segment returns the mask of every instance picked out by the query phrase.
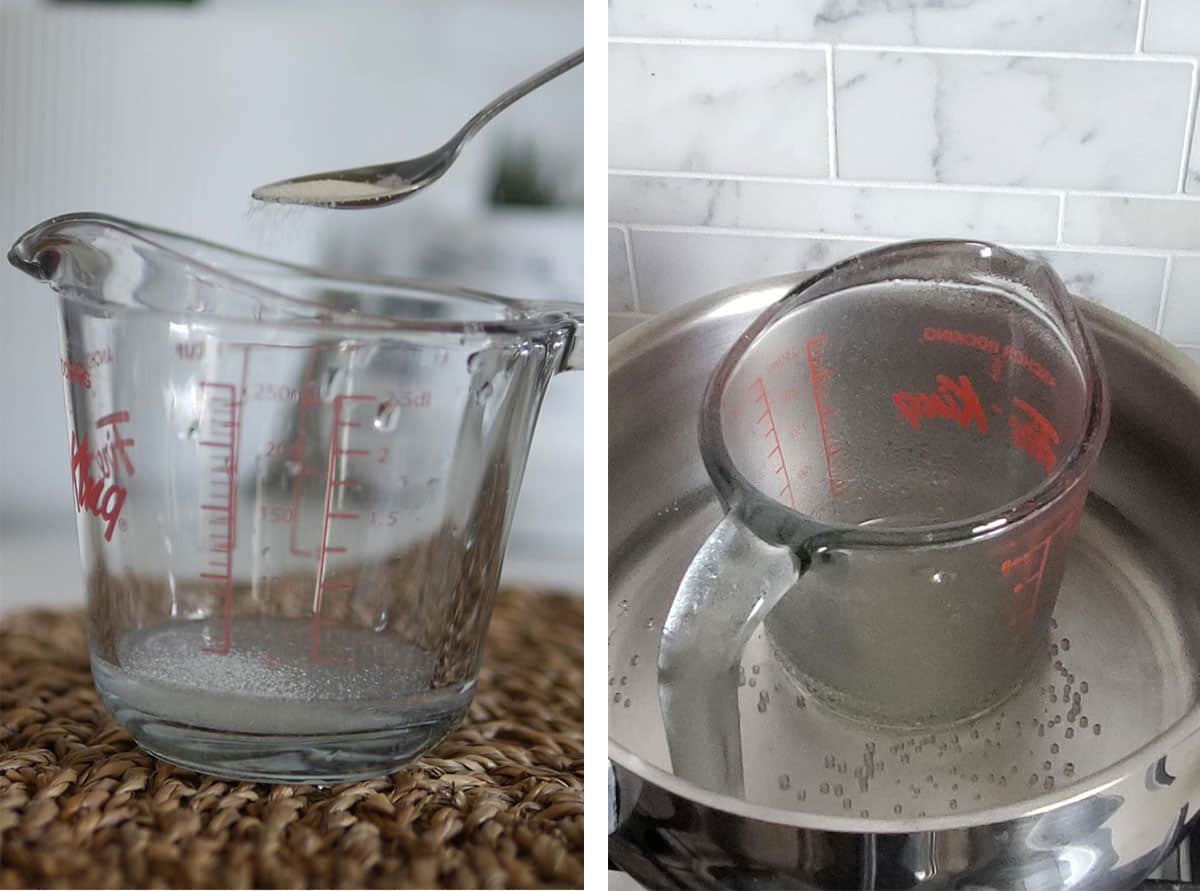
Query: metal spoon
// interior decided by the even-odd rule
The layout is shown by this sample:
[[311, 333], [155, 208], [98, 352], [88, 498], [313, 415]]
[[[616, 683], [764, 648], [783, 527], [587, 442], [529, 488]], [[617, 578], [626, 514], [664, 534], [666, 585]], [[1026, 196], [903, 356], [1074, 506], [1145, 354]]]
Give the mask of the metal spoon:
[[444, 145], [430, 153], [404, 161], [306, 175], [261, 186], [253, 191], [252, 197], [260, 201], [344, 209], [379, 207], [405, 199], [436, 181], [451, 167], [467, 141], [504, 109], [533, 90], [583, 62], [582, 48], [524, 80], [495, 99], [475, 115]]

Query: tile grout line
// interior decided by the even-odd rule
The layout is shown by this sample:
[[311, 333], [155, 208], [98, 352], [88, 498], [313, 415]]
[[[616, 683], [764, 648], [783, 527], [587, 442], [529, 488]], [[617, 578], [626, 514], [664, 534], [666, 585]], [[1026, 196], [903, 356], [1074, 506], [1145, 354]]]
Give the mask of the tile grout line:
[[[884, 233], [863, 234], [816, 232], [810, 230], [764, 229], [752, 229], [694, 224], [670, 224], [624, 221], [611, 223], [631, 232], [657, 232], [673, 234], [722, 235], [753, 238], [789, 240], [800, 239], [871, 243], [892, 241], [897, 239], [923, 237], [910, 234]], [[1167, 259], [1174, 257], [1200, 257], [1200, 248], [1183, 249], [1107, 245], [1100, 244], [1046, 243], [1002, 240], [1005, 246], [1020, 250], [1053, 251]]]
[[1183, 150], [1178, 185], [1178, 193], [1185, 194], [1192, 153], [1194, 149], [1194, 139], [1197, 111], [1197, 106], [1200, 101], [1198, 86], [1200, 82], [1200, 62], [1193, 61], [1189, 97], [1189, 105], [1185, 119], [1185, 128]]
[[1173, 264], [1173, 255], [1168, 255], [1164, 266], [1162, 287], [1160, 294], [1160, 301], [1154, 329], [1155, 333], [1162, 335], [1163, 325], [1165, 318], [1169, 286], [1172, 274]]
[[624, 245], [634, 312], [641, 312], [640, 299], [640, 291], [638, 285], [633, 252], [631, 227], [625, 224], [619, 227], [622, 233]]
[[633, 168], [609, 168], [608, 175], [638, 178], [657, 178], [683, 180], [757, 182], [771, 184], [814, 186], [831, 186], [843, 188], [865, 188], [881, 190], [911, 191], [920, 190], [951, 193], [1023, 195], [1056, 198], [1063, 194], [1092, 198], [1112, 198], [1191, 203], [1200, 203], [1200, 195], [1171, 192], [1160, 193], [1111, 191], [1046, 187], [977, 185], [931, 182], [839, 179], [833, 183], [827, 178], [709, 172], [660, 170]]
[[775, 184], [816, 185], [834, 185], [858, 188], [873, 188], [903, 190], [922, 189], [951, 192], [992, 192], [1010, 194], [1028, 194], [1044, 196], [1056, 195], [1059, 191], [1048, 188], [993, 186], [971, 186], [934, 182], [923, 182], [839, 179], [835, 185], [825, 178], [709, 172], [659, 170], [631, 168], [611, 168], [608, 174], [617, 176], [650, 177], [690, 180], [726, 180]]
[[1146, 25], [1148, 12], [1149, 0], [1140, 0], [1139, 11], [1137, 23], [1134, 52], [1138, 55], [1144, 54], [1144, 45]]
[[[1018, 50], [879, 44], [837, 43], [836, 47], [839, 51], [973, 56], [1011, 59], [1017, 57], [1087, 61], [1190, 63], [1193, 57], [1183, 54], [1161, 53], [1131, 53]], [[823, 51], [830, 46], [828, 42], [668, 37], [610, 37], [608, 44], [662, 46], [797, 50]]]
[[1064, 191], [1059, 194], [1059, 203], [1057, 224], [1055, 242], [1059, 245], [1064, 244], [1064, 235], [1066, 208], [1067, 193]]
[[838, 177], [838, 160], [835, 91], [834, 57], [832, 44], [825, 49], [826, 67], [826, 106], [829, 161], [829, 178], [835, 181]]

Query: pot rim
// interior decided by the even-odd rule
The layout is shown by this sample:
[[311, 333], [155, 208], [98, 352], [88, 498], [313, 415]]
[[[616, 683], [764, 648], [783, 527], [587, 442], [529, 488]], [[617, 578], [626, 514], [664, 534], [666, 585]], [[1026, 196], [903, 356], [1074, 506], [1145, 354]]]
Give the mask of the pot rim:
[[[1200, 704], [1195, 704], [1174, 724], [1105, 769], [1081, 781], [1016, 803], [954, 816], [870, 818], [827, 816], [754, 804], [735, 797], [706, 790], [646, 761], [610, 736], [607, 747], [610, 761], [672, 794], [712, 810], [760, 822], [818, 831], [860, 834], [899, 834], [960, 830], [1014, 821], [1056, 811], [1104, 792], [1147, 768], [1148, 756], [1157, 753], [1162, 758], [1200, 731]], [[812, 275], [801, 272], [774, 276], [725, 289], [644, 321], [614, 338], [609, 345], [609, 378], [635, 359], [657, 348], [661, 336], [707, 319], [761, 309]], [[1108, 309], [1084, 298], [1075, 297], [1089, 323], [1131, 346], [1135, 352], [1153, 357], [1200, 397], [1200, 367], [1163, 338]]]

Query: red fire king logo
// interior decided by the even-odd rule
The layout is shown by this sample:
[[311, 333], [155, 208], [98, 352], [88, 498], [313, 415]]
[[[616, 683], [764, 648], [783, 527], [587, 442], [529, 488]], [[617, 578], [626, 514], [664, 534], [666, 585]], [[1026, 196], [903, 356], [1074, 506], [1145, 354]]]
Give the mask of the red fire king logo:
[[[129, 423], [129, 411], [117, 411], [96, 420], [96, 439], [101, 442], [93, 452], [89, 433], [85, 433], [81, 439], [73, 432], [70, 439], [71, 455], [71, 470], [78, 512], [85, 510], [106, 523], [104, 536], [106, 541], [111, 541], [127, 496], [127, 488], [117, 482], [119, 472], [131, 478], [136, 473], [129, 451], [135, 444], [134, 439], [123, 436], [119, 425]], [[98, 471], [99, 476], [93, 476], [93, 468]]]

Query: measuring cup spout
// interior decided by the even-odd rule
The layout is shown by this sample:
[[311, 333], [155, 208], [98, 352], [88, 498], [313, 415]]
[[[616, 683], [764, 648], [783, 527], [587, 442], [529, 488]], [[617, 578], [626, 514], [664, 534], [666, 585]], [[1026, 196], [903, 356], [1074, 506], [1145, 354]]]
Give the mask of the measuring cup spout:
[[61, 268], [61, 261], [64, 255], [76, 249], [81, 243], [77, 235], [73, 235], [70, 226], [57, 225], [57, 218], [39, 224], [25, 232], [12, 246], [6, 257], [14, 267], [40, 281], [51, 281]]
[[145, 297], [147, 280], [162, 278], [164, 285], [180, 284], [179, 275], [192, 275], [203, 263], [188, 260], [210, 247], [216, 252], [221, 249], [192, 239], [100, 214], [72, 213], [51, 218], [31, 227], [10, 248], [7, 258], [14, 267], [78, 302], [130, 309], [153, 309], [135, 297]]
[[[299, 321], [321, 322], [338, 318], [336, 310], [300, 295], [288, 295], [275, 290], [275, 283], [289, 275], [294, 279], [308, 270], [180, 234], [100, 214], [74, 213], [51, 218], [28, 229], [8, 251], [9, 263], [77, 304], [89, 305], [107, 314], [158, 313], [180, 316], [202, 313], [234, 321], [258, 322]], [[365, 325], [382, 321], [364, 313], [346, 314], [346, 320]]]

